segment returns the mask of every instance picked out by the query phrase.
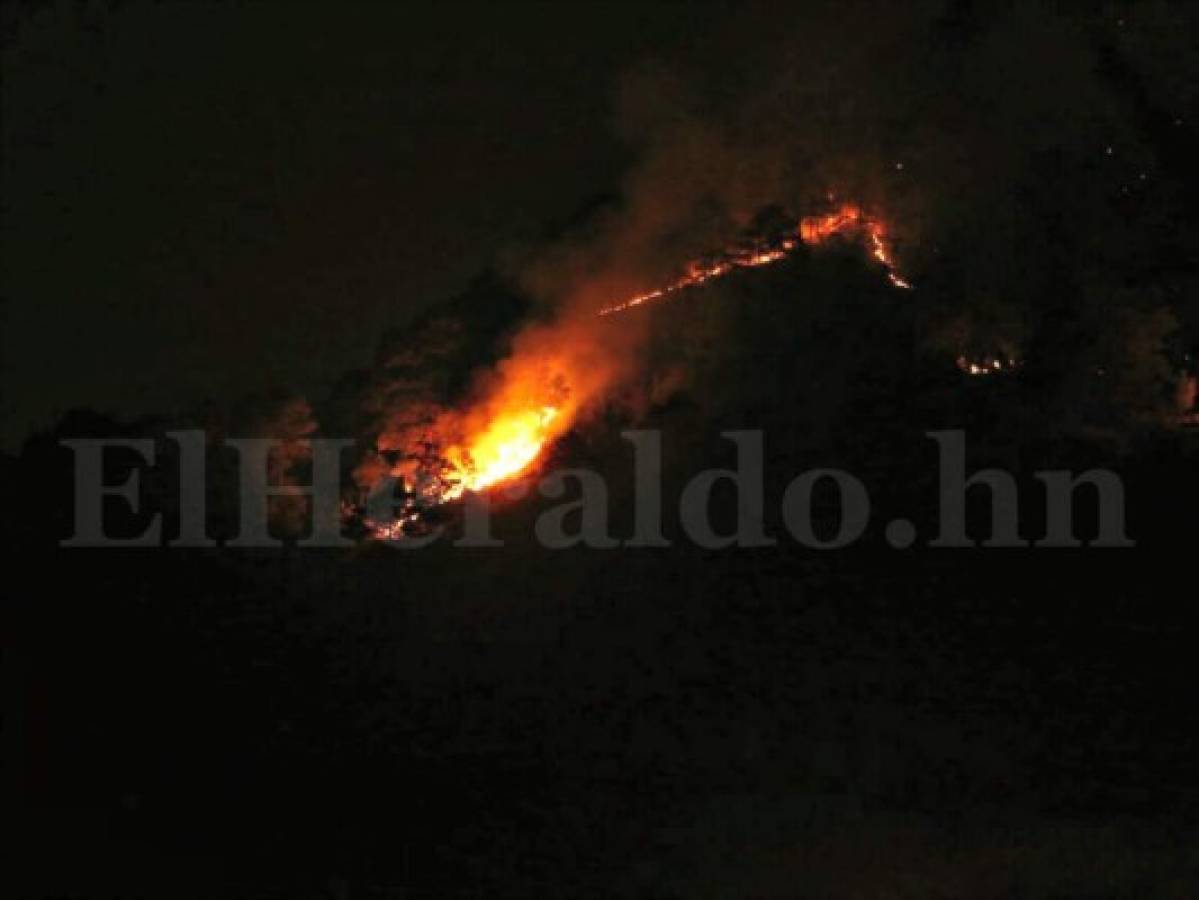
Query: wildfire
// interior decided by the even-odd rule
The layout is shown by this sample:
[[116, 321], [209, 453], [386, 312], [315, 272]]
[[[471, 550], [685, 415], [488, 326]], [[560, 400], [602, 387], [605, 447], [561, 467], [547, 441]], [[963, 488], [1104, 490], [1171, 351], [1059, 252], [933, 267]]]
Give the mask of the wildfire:
[[560, 410], [552, 406], [544, 406], [539, 409], [519, 410], [502, 416], [494, 421], [480, 434], [475, 437], [468, 448], [456, 446], [447, 451], [447, 460], [453, 468], [457, 478], [441, 497], [443, 501], [455, 499], [467, 490], [482, 491], [518, 475], [537, 458], [550, 435], [550, 427], [560, 414]]
[[891, 260], [884, 241], [878, 230], [871, 230], [870, 237], [872, 244], [872, 251], [875, 258], [886, 267], [888, 280], [895, 286], [902, 289], [912, 289], [912, 285], [897, 273]]
[[872, 257], [885, 267], [888, 280], [898, 288], [910, 290], [913, 286], [897, 272], [882, 222], [866, 215], [857, 204], [844, 203], [826, 215], [803, 217], [796, 232], [786, 235], [769, 245], [728, 252], [715, 261], [708, 263], [692, 263], [683, 276], [671, 284], [602, 308], [597, 315], [604, 316], [621, 312], [665, 297], [686, 288], [694, 287], [723, 276], [735, 270], [769, 265], [785, 258], [801, 243], [816, 246], [836, 236], [862, 235], [867, 239]]
[[[560, 323], [540, 333], [533, 329], [498, 370], [492, 389], [464, 413], [449, 411], [432, 427], [435, 461], [410, 461], [392, 468], [392, 474], [402, 478], [408, 493], [391, 521], [377, 523], [368, 517], [365, 522], [378, 538], [396, 538], [420, 521], [423, 509], [458, 499], [468, 491], [485, 491], [520, 475], [536, 462], [546, 446], [568, 428], [585, 402], [603, 394], [615, 377], [613, 365], [595, 334], [594, 319]], [[801, 244], [816, 246], [836, 236], [860, 237], [894, 286], [908, 290], [912, 286], [897, 273], [883, 224], [854, 204], [845, 202], [827, 214], [802, 218], [797, 228], [775, 239], [728, 251], [715, 258], [691, 263], [676, 282], [599, 309], [598, 316], [612, 315], [725, 276], [735, 270], [765, 266], [783, 260]]]
[[[411, 431], [388, 435], [380, 441], [387, 473], [404, 487], [396, 498], [387, 484], [385, 512], [374, 506], [374, 498], [368, 498], [363, 516], [364, 525], [379, 539], [395, 539], [420, 528], [429, 509], [459, 499], [468, 492], [483, 492], [512, 480], [533, 466], [547, 447], [571, 425], [584, 402], [601, 394], [609, 376], [603, 364], [603, 348], [587, 338], [589, 331], [582, 322], [562, 321], [526, 329], [517, 337], [512, 354], [477, 384], [473, 400], [460, 409], [444, 409], [430, 422]], [[377, 469], [367, 480], [381, 485]]]
[[889, 281], [896, 287], [907, 290], [912, 289], [912, 285], [898, 273], [888, 242], [884, 224], [878, 219], [867, 216], [860, 207], [852, 203], [844, 203], [834, 212], [821, 216], [803, 218], [800, 224], [800, 235], [803, 243], [817, 245], [836, 235], [852, 234], [856, 232], [864, 234], [868, 241], [872, 257], [884, 267]]
[[1019, 360], [1011, 357], [986, 356], [973, 358], [963, 355], [956, 358], [955, 362], [959, 370], [968, 375], [977, 377], [995, 375], [1013, 371], [1020, 366]]
[[683, 277], [671, 284], [603, 308], [598, 313], [601, 317], [621, 312], [664, 297], [689, 287], [694, 287], [723, 276], [734, 270], [768, 265], [784, 258], [797, 246], [798, 240], [793, 236], [786, 236], [776, 246], [729, 254], [712, 263], [691, 263]]
[[487, 490], [515, 477], [524, 471], [539, 457], [547, 442], [555, 436], [554, 425], [563, 413], [560, 408], [548, 405], [533, 409], [516, 408], [499, 412], [465, 443], [455, 444], [442, 451], [437, 465], [409, 467], [407, 471], [392, 473], [401, 475], [408, 492], [391, 514], [378, 522], [367, 514], [364, 522], [376, 538], [387, 540], [403, 537], [410, 528], [418, 527], [425, 510], [461, 498], [467, 491], [478, 492]]

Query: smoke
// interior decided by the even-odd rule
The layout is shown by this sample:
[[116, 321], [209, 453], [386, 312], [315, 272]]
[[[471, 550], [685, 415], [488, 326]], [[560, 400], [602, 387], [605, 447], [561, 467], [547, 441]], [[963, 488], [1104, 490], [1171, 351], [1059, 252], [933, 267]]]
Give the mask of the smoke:
[[[900, 269], [923, 287], [917, 298], [933, 331], [962, 326], [981, 344], [1022, 344], [1064, 305], [1072, 318], [1080, 307], [1108, 303], [1092, 286], [1137, 277], [1146, 268], [1178, 266], [1178, 226], [1186, 215], [1181, 182], [1193, 177], [1188, 166], [1170, 168], [1168, 148], [1142, 128], [1125, 82], [1111, 73], [1109, 59], [1118, 55], [1133, 72], [1185, 70], [1185, 37], [1195, 23], [1159, 3], [1153, 16], [1128, 9], [926, 0], [907, 4], [821, 3], [802, 11], [752, 10], [712, 41], [629, 72], [616, 89], [614, 125], [637, 160], [624, 179], [619, 202], [585, 231], [539, 251], [519, 272], [522, 285], [568, 317], [664, 283], [682, 262], [735, 240], [770, 205], [797, 217], [819, 211], [830, 195], [856, 203], [884, 221]], [[1163, 93], [1159, 101], [1183, 116], [1184, 93]], [[637, 353], [636, 335], [624, 349]]]
[[[1059, 164], [1093, 170], [1103, 162], [1107, 147], [1117, 145], [1124, 162], [1148, 160], [1097, 71], [1098, 47], [1089, 20], [1060, 16], [1034, 5], [917, 2], [880, 10], [878, 4], [826, 4], [801, 13], [756, 12], [723, 41], [696, 53], [645, 64], [624, 77], [616, 91], [614, 124], [638, 161], [623, 180], [620, 203], [586, 231], [536, 255], [520, 274], [527, 288], [557, 304], [584, 306], [660, 282], [671, 265], [725, 244], [768, 205], [780, 205], [796, 216], [812, 211], [831, 191], [885, 217], [915, 263], [927, 264], [932, 244], [961, 232], [972, 234], [997, 226], [1008, 245], [990, 248], [995, 253], [1016, 252], [1018, 237], [1002, 233], [1014, 220], [1035, 218], [1018, 196], [1044, 155], [1060, 154]], [[1064, 170], [1060, 193], [1045, 200], [1077, 215], [1094, 197], [1069, 190], [1077, 178]]]
[[[904, 4], [828, 3], [797, 11], [757, 8], [739, 13], [705, 40], [630, 70], [615, 88], [612, 124], [634, 158], [612, 203], [560, 238], [516, 257], [508, 274], [537, 301], [538, 316], [516, 332], [501, 360], [479, 372], [464, 399], [421, 421], [436, 445], [465, 447], [505, 416], [555, 409], [534, 438], [549, 441], [594, 411], [644, 370], [653, 317], [633, 316], [601, 323], [595, 313], [606, 306], [670, 282], [688, 261], [736, 241], [771, 207], [794, 217], [820, 212], [832, 201], [851, 201], [883, 221], [900, 268], [917, 282], [931, 333], [968, 334], [971, 346], [1009, 348], [1036, 331], [1040, 319], [1065, 296], [1145, 249], [1135, 236], [1172, 214], [1170, 201], [1119, 205], [1132, 181], [1147, 199], [1169, 194], [1169, 179], [1102, 73], [1100, 59], [1114, 25], [1098, 14], [1065, 15], [1046, 5], [924, 1]], [[413, 438], [404, 428], [387, 427], [379, 447], [397, 448]]]

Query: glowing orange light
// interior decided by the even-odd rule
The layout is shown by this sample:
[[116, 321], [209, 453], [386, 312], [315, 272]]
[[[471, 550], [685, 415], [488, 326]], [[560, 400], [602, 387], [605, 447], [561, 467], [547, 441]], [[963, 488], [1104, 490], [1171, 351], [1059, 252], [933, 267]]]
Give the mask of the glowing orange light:
[[802, 218], [797, 233], [786, 235], [769, 246], [728, 252], [716, 262], [708, 264], [694, 263], [688, 267], [686, 274], [671, 284], [602, 308], [598, 314], [604, 316], [624, 311], [668, 296], [685, 288], [697, 286], [735, 270], [768, 265], [784, 259], [801, 243], [814, 246], [819, 245], [836, 236], [864, 234], [869, 241], [870, 254], [885, 268], [888, 280], [898, 288], [910, 290], [913, 286], [897, 272], [894, 260], [889, 249], [884, 226], [879, 220], [866, 216], [860, 207], [852, 203], [844, 203], [830, 213]]
[[551, 406], [544, 406], [539, 409], [520, 410], [502, 415], [490, 423], [483, 432], [473, 437], [466, 447], [451, 447], [447, 452], [447, 459], [455, 471], [457, 482], [449, 487], [443, 496], [443, 500], [457, 499], [465, 490], [481, 491], [514, 477], [524, 471], [539, 455], [549, 436], [549, 428], [559, 414], [559, 410]]
[[[534, 464], [547, 445], [569, 428], [583, 405], [604, 394], [616, 380], [616, 365], [604, 355], [593, 334], [594, 319], [560, 324], [521, 346], [500, 366], [495, 386], [464, 412], [448, 411], [433, 429], [441, 463], [432, 479], [413, 485], [413, 471], [393, 470], [415, 494], [392, 523], [367, 523], [379, 538], [397, 537], [421, 519], [421, 507], [456, 500], [468, 491], [485, 491], [518, 476]], [[816, 246], [836, 236], [862, 237], [871, 256], [884, 267], [888, 280], [897, 287], [909, 290], [912, 286], [897, 273], [883, 224], [852, 203], [843, 203], [829, 213], [803, 218], [795, 231], [750, 246], [733, 248], [713, 260], [692, 263], [677, 281], [600, 309], [598, 315], [605, 316], [625, 311], [724, 276], [735, 270], [770, 265], [786, 258], [801, 244]], [[974, 375], [985, 371], [971, 360], [960, 359], [957, 364]]]

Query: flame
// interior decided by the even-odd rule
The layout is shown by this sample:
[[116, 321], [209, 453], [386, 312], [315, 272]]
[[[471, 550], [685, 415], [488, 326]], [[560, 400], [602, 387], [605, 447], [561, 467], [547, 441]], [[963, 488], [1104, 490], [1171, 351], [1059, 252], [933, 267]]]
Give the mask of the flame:
[[885, 227], [880, 220], [866, 215], [857, 204], [846, 202], [825, 215], [804, 217], [795, 232], [786, 235], [769, 245], [727, 252], [713, 263], [692, 263], [681, 278], [671, 284], [599, 309], [599, 316], [615, 314], [668, 296], [683, 289], [693, 287], [723, 276], [735, 270], [770, 265], [785, 258], [801, 243], [815, 247], [836, 236], [864, 235], [868, 239], [871, 256], [885, 268], [888, 280], [898, 288], [910, 290], [913, 286], [898, 273], [887, 239]]
[[[363, 521], [376, 538], [387, 540], [401, 538], [412, 528], [419, 528], [427, 509], [459, 499], [468, 491], [482, 492], [502, 484], [524, 473], [539, 458], [547, 444], [561, 433], [572, 404], [525, 406], [514, 398], [500, 396], [464, 418], [451, 411], [433, 428], [433, 432], [464, 433], [466, 437], [438, 451], [439, 463], [400, 464], [391, 474], [401, 477], [408, 491], [389, 521], [374, 521], [368, 514]], [[516, 381], [523, 389], [528, 385]]]
[[823, 216], [807, 217], [800, 222], [800, 235], [805, 244], [817, 245], [834, 236], [862, 232], [868, 240], [871, 256], [885, 268], [888, 280], [896, 287], [908, 290], [912, 289], [912, 284], [898, 274], [893, 256], [889, 248], [885, 227], [881, 220], [866, 215], [858, 205], [851, 203], [844, 203], [836, 210]]
[[969, 357], [965, 355], [961, 355], [956, 358], [955, 362], [959, 370], [970, 376], [987, 376], [1010, 372], [1020, 367], [1020, 361], [1013, 357], [986, 356], [980, 357]]
[[[458, 499], [468, 492], [483, 492], [516, 478], [536, 463], [548, 445], [568, 428], [585, 402], [601, 394], [615, 371], [606, 349], [591, 335], [593, 321], [561, 320], [526, 328], [515, 340], [512, 353], [475, 386], [474, 400], [461, 409], [446, 409], [417, 434], [386, 442], [406, 454], [390, 468], [390, 475], [403, 481], [406, 492], [391, 522], [366, 522], [378, 537], [401, 536], [408, 525], [418, 525], [424, 510]], [[423, 452], [411, 453], [412, 448], [423, 448]]]
[[872, 244], [872, 253], [875, 259], [881, 263], [886, 269], [888, 280], [895, 286], [902, 289], [912, 289], [912, 285], [896, 272], [880, 230], [880, 226], [875, 225], [870, 232], [870, 237]]
[[543, 406], [539, 409], [520, 409], [502, 414], [471, 440], [469, 447], [453, 446], [447, 452], [447, 460], [457, 476], [456, 481], [442, 496], [443, 501], [454, 500], [467, 490], [482, 491], [519, 475], [538, 457], [550, 435], [550, 427], [560, 415], [560, 410], [553, 406]]
[[[419, 523], [423, 509], [460, 498], [464, 493], [486, 491], [521, 475], [535, 463], [547, 445], [569, 428], [584, 404], [604, 393], [618, 376], [620, 363], [608, 352], [589, 315], [528, 329], [521, 334], [511, 356], [500, 364], [489, 390], [465, 412], [447, 411], [432, 429], [438, 462], [425, 472], [428, 462], [407, 463], [391, 471], [403, 479], [411, 492], [390, 523], [365, 522], [378, 538], [395, 538]], [[775, 239], [728, 251], [713, 259], [693, 262], [675, 282], [600, 309], [598, 316], [612, 315], [722, 277], [736, 270], [770, 265], [786, 258], [801, 244], [816, 246], [836, 236], [861, 236], [873, 258], [883, 266], [892, 285], [908, 290], [912, 286], [897, 273], [883, 224], [852, 203], [844, 203], [824, 215], [803, 218], [796, 229]]]
[[806, 217], [801, 220], [799, 228], [801, 240], [806, 244], [817, 245], [835, 236], [850, 232], [860, 227], [865, 217], [860, 207], [852, 203], [844, 203], [833, 211], [823, 215]]

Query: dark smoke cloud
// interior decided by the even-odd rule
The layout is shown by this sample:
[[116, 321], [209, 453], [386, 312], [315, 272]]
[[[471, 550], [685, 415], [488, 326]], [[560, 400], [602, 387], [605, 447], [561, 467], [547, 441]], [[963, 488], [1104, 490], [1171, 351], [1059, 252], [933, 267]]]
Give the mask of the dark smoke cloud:
[[[1162, 351], [1179, 313], [1161, 309], [1161, 292], [1128, 289], [1139, 267], [1157, 266], [1178, 249], [1182, 173], [1171, 169], [1160, 141], [1147, 134], [1125, 87], [1103, 63], [1115, 52], [1139, 71], [1145, 46], [1184, 58], [1184, 45], [1159, 26], [1171, 10], [1158, 8], [1151, 41], [1130, 20], [1036, 4], [925, 2], [901, 4], [829, 3], [798, 11], [756, 8], [738, 13], [706, 39], [633, 67], [614, 86], [612, 126], [634, 157], [616, 198], [558, 239], [510, 257], [510, 274], [539, 302], [538, 313], [511, 337], [506, 358], [478, 368], [472, 389], [428, 403], [409, 400], [404, 379], [382, 382], [373, 393], [375, 432], [383, 449], [401, 449], [413, 431], [440, 417], [441, 404], [462, 401], [484, 415], [535, 365], [582, 392], [579, 415], [584, 418], [636, 382], [650, 386], [630, 402], [635, 408], [688, 382], [678, 371], [646, 372], [655, 317], [628, 317], [615, 326], [596, 322], [595, 310], [670, 281], [689, 260], [727, 246], [773, 207], [795, 217], [822, 211], [831, 201], [853, 201], [884, 221], [902, 271], [920, 287], [908, 301], [920, 314], [924, 342], [947, 356], [974, 351], [1041, 358], [1036, 376], [1049, 381], [1047, 418], [1065, 420], [1062, 410], [1083, 410], [1094, 385], [1077, 390], [1067, 371], [1123, 368], [1140, 398], [1120, 402], [1151, 407], [1164, 375]], [[680, 339], [691, 326], [682, 315], [666, 320]], [[1155, 324], [1150, 333], [1128, 325], [1142, 315]], [[1164, 89], [1154, 103], [1188, 102]]]
[[[1055, 13], [1047, 5], [923, 2], [898, 4], [830, 4], [809, 13], [752, 14], [754, 42], [737, 30], [721, 45], [647, 64], [627, 75], [617, 89], [615, 126], [640, 159], [624, 179], [621, 203], [580, 237], [538, 255], [525, 271], [526, 283], [540, 294], [583, 302], [623, 287], [623, 282], [662, 276], [661, 267], [721, 245], [766, 205], [779, 204], [800, 215], [833, 190], [885, 214], [915, 264], [928, 264], [933, 247], [959, 233], [995, 244], [978, 255], [999, 254], [1001, 259], [979, 265], [1012, 268], [1002, 253], [1019, 250], [1014, 232], [1045, 212], [1025, 196], [1033, 170], [1050, 156], [1063, 169], [1057, 191], [1035, 200], [1082, 223], [1101, 210], [1120, 178], [1154, 166], [1153, 152], [1130, 121], [1127, 108], [1100, 72], [1100, 51], [1116, 21]], [[773, 27], [778, 36], [763, 45], [762, 31]]]
[[[1153, 290], [1113, 295], [1112, 286], [1135, 281], [1146, 270], [1169, 271], [1196, 248], [1184, 198], [1195, 176], [1169, 152], [1176, 135], [1157, 136], [1144, 128], [1143, 103], [1109, 64], [1113, 57], [1153, 85], [1148, 101], [1177, 114], [1179, 135], [1191, 127], [1185, 119], [1196, 94], [1185, 86], [1187, 34], [1194, 34], [1194, 16], [1167, 4], [1094, 9], [1044, 4], [920, 2], [900, 4], [835, 3], [796, 12], [754, 9], [717, 39], [641, 65], [624, 76], [615, 93], [614, 126], [638, 158], [624, 179], [619, 201], [567, 238], [536, 250], [518, 271], [528, 289], [569, 318], [663, 283], [687, 260], [727, 244], [766, 207], [779, 206], [796, 216], [821, 209], [830, 191], [885, 219], [903, 271], [923, 287], [913, 302], [925, 307], [928, 341], [954, 353], [977, 345], [998, 350], [1060, 339], [1043, 321], [1077, 320], [1093, 343], [1113, 342], [1099, 324], [1112, 305], [1157, 314]], [[1178, 301], [1168, 315], [1186, 321], [1194, 312]], [[634, 328], [623, 345], [633, 355], [641, 346]], [[1043, 352], [1068, 356], [1069, 346]]]

